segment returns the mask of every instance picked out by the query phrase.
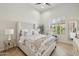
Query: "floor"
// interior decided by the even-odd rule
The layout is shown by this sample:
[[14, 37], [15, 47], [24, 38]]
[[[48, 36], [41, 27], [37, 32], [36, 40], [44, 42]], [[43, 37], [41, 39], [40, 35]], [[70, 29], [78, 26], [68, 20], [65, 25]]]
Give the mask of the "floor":
[[52, 55], [53, 56], [73, 56], [73, 45], [71, 45], [63, 43], [57, 43], [57, 46], [55, 50]]
[[[57, 47], [56, 48], [52, 54], [52, 56], [73, 56], [73, 46], [71, 45], [66, 44], [62, 43], [57, 43]], [[3, 52], [1, 53], [6, 53], [11, 56], [25, 56], [25, 55], [20, 49], [15, 47], [16, 48], [13, 48]]]
[[12, 48], [6, 51], [1, 52], [1, 54], [7, 56], [5, 55], [10, 56], [25, 56], [25, 55], [19, 48], [15, 47], [13, 48]]

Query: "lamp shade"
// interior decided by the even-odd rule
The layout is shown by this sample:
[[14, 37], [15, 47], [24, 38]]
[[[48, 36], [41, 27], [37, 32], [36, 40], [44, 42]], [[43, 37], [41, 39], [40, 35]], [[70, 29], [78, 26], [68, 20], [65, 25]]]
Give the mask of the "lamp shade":
[[5, 32], [6, 35], [13, 34], [14, 34], [14, 29], [6, 29]]

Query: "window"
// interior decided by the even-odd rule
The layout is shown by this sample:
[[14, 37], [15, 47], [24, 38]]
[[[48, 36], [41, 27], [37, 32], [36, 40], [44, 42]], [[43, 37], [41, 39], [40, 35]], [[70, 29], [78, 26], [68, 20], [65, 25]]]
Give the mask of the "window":
[[56, 34], [64, 34], [65, 27], [63, 26], [66, 24], [52, 24], [50, 28], [51, 30], [52, 28], [52, 32]]
[[52, 19], [50, 22], [50, 28], [54, 34], [64, 34], [65, 30], [65, 21], [61, 19], [57, 19], [59, 18], [55, 19]]

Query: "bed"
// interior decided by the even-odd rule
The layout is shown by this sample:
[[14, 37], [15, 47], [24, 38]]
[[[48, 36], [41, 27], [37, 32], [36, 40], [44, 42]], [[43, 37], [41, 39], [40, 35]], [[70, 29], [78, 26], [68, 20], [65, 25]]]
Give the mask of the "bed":
[[20, 23], [20, 27], [19, 34], [20, 35], [18, 40], [17, 43], [18, 41], [18, 46], [26, 55], [31, 56], [49, 56], [55, 48], [56, 46], [56, 39], [58, 39], [54, 36], [48, 35], [39, 34], [38, 32], [35, 32], [36, 30], [26, 28], [22, 28], [21, 24], [23, 24], [24, 23]]

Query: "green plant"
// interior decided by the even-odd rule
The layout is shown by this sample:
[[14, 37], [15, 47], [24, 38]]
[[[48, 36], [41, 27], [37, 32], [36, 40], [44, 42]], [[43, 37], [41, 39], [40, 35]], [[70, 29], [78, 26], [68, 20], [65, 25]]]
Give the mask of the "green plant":
[[52, 24], [52, 26], [51, 27], [53, 32], [57, 34], [63, 34], [63, 33], [65, 29], [64, 28], [64, 24]]

